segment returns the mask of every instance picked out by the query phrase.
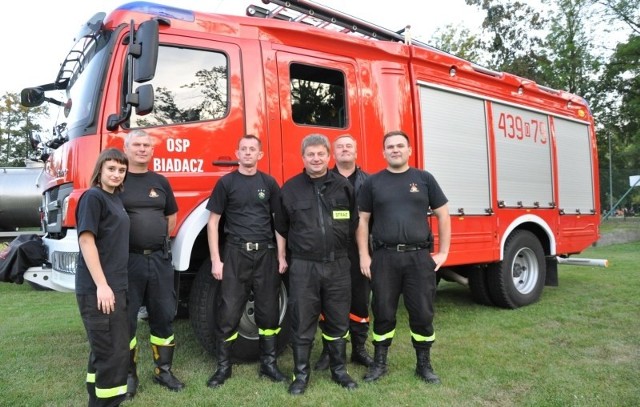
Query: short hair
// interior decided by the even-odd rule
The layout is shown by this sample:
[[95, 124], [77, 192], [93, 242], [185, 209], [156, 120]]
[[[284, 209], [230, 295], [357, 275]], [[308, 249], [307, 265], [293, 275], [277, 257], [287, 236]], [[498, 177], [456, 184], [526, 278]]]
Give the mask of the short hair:
[[398, 130], [395, 131], [391, 131], [384, 135], [383, 140], [383, 149], [385, 146], [386, 140], [391, 137], [394, 136], [401, 136], [405, 138], [407, 142], [407, 146], [411, 146], [409, 138], [405, 132]]
[[336, 137], [333, 141], [334, 145], [339, 139], [344, 138], [350, 138], [352, 141], [353, 139], [354, 144], [357, 145], [357, 141], [356, 140], [351, 134], [347, 133], [343, 134], [342, 134]]
[[127, 134], [124, 141], [124, 146], [127, 147], [133, 138], [149, 136], [149, 135], [146, 131], [139, 129], [135, 129], [137, 130], [133, 130], [128, 133]]
[[[91, 179], [91, 186], [101, 186], [101, 173], [102, 167], [105, 162], [113, 160], [128, 167], [128, 159], [125, 154], [121, 151], [117, 149], [113, 148], [108, 148], [110, 149], [103, 150], [100, 154], [95, 165]], [[124, 182], [114, 189], [116, 192], [122, 192], [124, 188], [123, 186]]]
[[243, 136], [242, 136], [238, 142], [238, 149], [240, 146], [240, 142], [245, 139], [250, 140], [256, 140], [258, 143], [259, 149], [261, 152], [262, 148], [262, 142], [260, 138], [252, 134], [247, 134]]
[[302, 141], [301, 148], [301, 152], [303, 156], [307, 147], [321, 145], [319, 146], [323, 146], [328, 150], [326, 151], [331, 152], [330, 143], [327, 137], [321, 134], [308, 134]]

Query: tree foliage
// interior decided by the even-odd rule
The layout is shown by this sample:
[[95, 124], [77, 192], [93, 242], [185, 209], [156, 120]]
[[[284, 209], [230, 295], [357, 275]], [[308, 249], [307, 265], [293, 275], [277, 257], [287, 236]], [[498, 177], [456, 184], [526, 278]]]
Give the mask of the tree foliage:
[[472, 34], [468, 28], [459, 25], [455, 26], [450, 24], [436, 30], [432, 40], [432, 45], [436, 48], [464, 59], [481, 65], [485, 65], [486, 61], [480, 40], [477, 35]]
[[482, 26], [484, 33], [481, 41], [482, 47], [490, 56], [488, 64], [491, 69], [508, 72], [543, 83], [545, 83], [541, 66], [548, 64], [544, 45], [543, 30], [547, 21], [540, 12], [525, 2], [501, 0], [465, 0], [467, 4], [478, 7], [486, 13]]
[[549, 57], [549, 63], [544, 68], [546, 72], [544, 76], [548, 86], [568, 91], [584, 97], [589, 100], [594, 97], [594, 86], [600, 74], [599, 69], [601, 65], [600, 57], [594, 54], [593, 35], [586, 28], [593, 14], [589, 0], [545, 0], [555, 9], [549, 21], [549, 33], [546, 38], [547, 50]]
[[0, 99], [0, 166], [8, 166], [17, 167], [24, 166], [32, 151], [30, 137], [38, 134], [43, 130], [39, 123], [41, 119], [48, 116], [48, 110], [47, 105], [29, 109], [24, 107], [20, 104], [20, 96], [15, 93], [10, 93], [6, 92]]

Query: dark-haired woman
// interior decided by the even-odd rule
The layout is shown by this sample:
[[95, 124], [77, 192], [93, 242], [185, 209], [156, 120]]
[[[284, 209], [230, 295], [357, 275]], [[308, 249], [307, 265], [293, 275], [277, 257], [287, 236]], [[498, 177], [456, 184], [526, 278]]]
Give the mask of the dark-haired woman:
[[118, 195], [122, 188], [128, 165], [127, 157], [118, 149], [107, 149], [100, 154], [91, 178], [91, 186], [80, 198], [76, 211], [77, 230], [80, 253], [76, 272], [75, 287], [78, 305], [90, 346], [90, 352], [86, 382], [89, 395], [89, 406], [118, 406], [125, 399], [129, 357], [129, 337], [126, 301], [129, 224], [129, 218]]

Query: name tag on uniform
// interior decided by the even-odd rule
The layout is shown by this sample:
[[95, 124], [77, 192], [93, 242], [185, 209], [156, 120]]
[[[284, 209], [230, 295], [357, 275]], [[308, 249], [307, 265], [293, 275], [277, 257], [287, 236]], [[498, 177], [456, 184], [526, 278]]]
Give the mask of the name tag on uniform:
[[334, 210], [333, 213], [333, 219], [339, 220], [350, 219], [350, 212], [347, 210]]

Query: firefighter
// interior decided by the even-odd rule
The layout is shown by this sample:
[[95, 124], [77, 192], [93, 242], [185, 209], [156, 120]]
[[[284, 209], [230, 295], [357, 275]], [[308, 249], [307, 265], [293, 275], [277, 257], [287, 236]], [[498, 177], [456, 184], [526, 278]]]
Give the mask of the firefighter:
[[125, 398], [127, 383], [129, 329], [127, 318], [127, 257], [130, 222], [119, 196], [128, 166], [126, 155], [115, 149], [107, 149], [100, 154], [91, 177], [91, 187], [80, 198], [76, 212], [78, 239], [80, 251], [75, 279], [75, 289], [78, 306], [90, 345], [90, 351], [86, 384], [89, 397], [89, 406], [118, 406]]
[[[224, 176], [217, 182], [207, 206], [210, 213], [207, 227], [209, 248], [212, 264], [211, 272], [214, 278], [220, 281], [220, 301], [216, 316], [216, 347], [217, 369], [207, 382], [207, 386], [214, 388], [222, 386], [232, 373], [230, 355], [231, 349], [238, 336], [238, 328], [244, 307], [252, 290], [255, 300], [255, 321], [258, 327], [260, 356], [259, 374], [277, 382], [286, 381], [285, 377], [279, 369], [276, 362], [277, 335], [279, 331], [279, 303], [278, 299], [282, 273], [287, 269], [286, 258], [278, 258], [272, 225], [273, 211], [280, 198], [280, 189], [275, 179], [257, 169], [257, 163], [263, 156], [261, 139], [253, 135], [245, 135], [240, 139], [236, 153], [239, 164], [238, 170]], [[224, 248], [222, 257], [219, 248], [220, 238], [219, 233], [220, 219], [224, 214]]]
[[153, 156], [154, 146], [152, 138], [143, 130], [133, 130], [127, 134], [124, 145], [124, 151], [130, 163], [122, 197], [125, 208], [131, 220], [131, 229], [129, 241], [129, 283], [128, 298], [129, 302], [130, 352], [130, 366], [128, 380], [127, 398], [131, 399], [136, 395], [138, 383], [137, 368], [138, 347], [136, 333], [138, 318], [138, 312], [142, 304], [146, 304], [150, 334], [150, 342], [155, 368], [153, 378], [154, 382], [172, 391], [181, 391], [185, 385], [171, 372], [175, 346], [173, 323], [177, 308], [177, 299], [174, 283], [174, 273], [169, 248], [169, 237], [176, 223], [177, 203], [171, 187], [167, 179], [160, 174], [148, 170], [148, 166]]
[[[423, 381], [436, 384], [441, 382], [431, 366], [430, 351], [435, 339], [433, 323], [436, 282], [436, 272], [447, 259], [451, 235], [447, 199], [435, 179], [429, 172], [410, 167], [408, 161], [412, 152], [407, 135], [399, 130], [385, 134], [383, 141], [383, 152], [388, 168], [370, 176], [365, 182], [358, 197], [360, 216], [357, 238], [362, 273], [371, 280], [372, 293], [374, 361], [363, 378], [367, 382], [375, 381], [387, 373], [387, 354], [395, 332], [397, 307], [401, 293], [408, 311], [412, 342], [417, 356], [416, 373]], [[439, 251], [431, 255], [432, 237], [427, 220], [427, 212], [430, 207], [438, 221]], [[372, 218], [373, 256], [369, 251], [369, 222]]]
[[[328, 169], [330, 147], [328, 139], [324, 135], [312, 134], [302, 140], [302, 157], [304, 165], [304, 172], [291, 178], [283, 185], [281, 205], [276, 213], [276, 228], [278, 241], [287, 241], [291, 257], [289, 276], [290, 293], [289, 306], [292, 323], [292, 341], [294, 364], [294, 380], [289, 387], [289, 394], [299, 395], [304, 393], [310, 377], [310, 367], [309, 358], [318, 323], [318, 318], [321, 312], [324, 316], [322, 337], [329, 350], [332, 380], [348, 389], [355, 389], [358, 385], [349, 375], [346, 368], [346, 339], [348, 335], [350, 299], [351, 295], [348, 252], [348, 246], [357, 225], [357, 213], [352, 185], [345, 178]], [[279, 253], [280, 258], [285, 256], [284, 247]]]
[[[370, 286], [369, 281], [361, 272], [357, 245], [354, 238], [349, 245], [348, 255], [351, 265], [350, 269], [351, 283], [351, 302], [349, 318], [349, 330], [352, 346], [351, 361], [367, 367], [372, 364], [373, 360], [366, 350], [365, 344], [368, 336], [369, 324], [369, 308]], [[333, 171], [347, 178], [353, 186], [356, 198], [361, 187], [368, 174], [356, 165], [357, 153], [357, 142], [350, 134], [344, 134], [337, 137], [333, 143], [333, 155], [335, 163]], [[329, 352], [325, 342], [323, 342], [323, 348], [319, 359], [313, 368], [317, 370], [326, 370], [329, 366]], [[321, 324], [323, 319], [321, 315]]]

